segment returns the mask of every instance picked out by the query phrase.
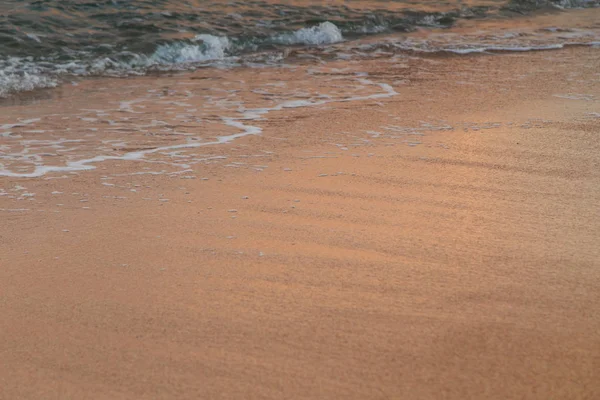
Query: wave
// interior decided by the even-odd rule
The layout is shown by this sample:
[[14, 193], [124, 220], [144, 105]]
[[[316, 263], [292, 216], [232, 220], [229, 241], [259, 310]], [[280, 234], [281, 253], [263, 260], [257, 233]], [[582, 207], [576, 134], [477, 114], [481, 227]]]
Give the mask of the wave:
[[297, 45], [327, 45], [343, 41], [342, 31], [332, 22], [324, 22], [317, 25], [270, 37], [248, 41], [246, 45], [239, 39], [207, 34], [196, 35], [192, 40], [160, 44], [150, 55], [140, 54], [128, 51], [122, 51], [107, 57], [99, 57], [89, 60], [85, 60], [85, 54], [74, 54], [69, 62], [61, 62], [49, 60], [36, 60], [31, 57], [12, 57], [8, 59], [0, 59], [0, 97], [6, 97], [13, 93], [57, 86], [63, 76], [117, 76], [140, 75], [152, 70], [166, 71], [192, 69], [200, 64], [213, 63], [225, 61], [230, 58], [234, 59], [248, 49], [255, 49], [262, 44]]
[[148, 59], [148, 65], [159, 64], [163, 65], [168, 64], [179, 64], [203, 62], [222, 59], [226, 57], [231, 45], [229, 38], [225, 36], [215, 36], [207, 34], [196, 35], [194, 41], [200, 41], [202, 44], [191, 44], [178, 42], [171, 44], [166, 44], [160, 45]]
[[37, 89], [57, 87], [59, 82], [54, 78], [48, 76], [38, 75], [26, 72], [11, 73], [0, 70], [0, 98], [5, 97], [12, 93], [18, 92], [31, 91]]
[[230, 40], [226, 37], [202, 34], [195, 37], [193, 43], [187, 42], [177, 42], [159, 45], [151, 55], [146, 55], [125, 51], [117, 53], [109, 57], [100, 57], [90, 60], [76, 56], [68, 62], [62, 62], [45, 59], [36, 60], [31, 57], [13, 57], [6, 59], [0, 59], [0, 98], [5, 98], [14, 93], [58, 86], [61, 80], [69, 76], [81, 77], [92, 76], [106, 76], [121, 77], [131, 75], [142, 75], [152, 70], [158, 70], [162, 71], [188, 69], [192, 68], [198, 64], [227, 59], [231, 44]]
[[326, 21], [318, 25], [306, 28], [303, 28], [291, 33], [282, 34], [275, 37], [271, 40], [275, 43], [286, 45], [296, 45], [300, 44], [307, 45], [322, 45], [338, 43], [344, 40], [341, 30], [334, 24], [328, 21]]
[[[400, 52], [409, 51], [424, 53], [446, 52], [462, 55], [477, 53], [529, 51], [557, 49], [572, 45], [585, 45], [598, 47], [599, 29], [571, 29], [551, 27], [531, 28], [509, 31], [480, 31], [470, 34], [441, 31], [431, 31], [427, 36], [404, 34], [379, 37], [376, 41], [346, 40], [357, 39], [351, 32], [365, 33], [390, 33], [380, 20], [371, 23], [351, 26], [329, 21], [291, 31], [257, 37], [246, 37], [205, 34], [199, 34], [190, 39], [165, 42], [141, 51], [130, 48], [117, 50], [116, 46], [103, 45], [93, 50], [106, 52], [100, 56], [92, 51], [69, 51], [68, 57], [62, 54], [39, 57], [0, 57], [0, 97], [8, 97], [13, 93], [57, 86], [60, 82], [73, 76], [116, 76], [143, 75], [151, 71], [187, 70], [209, 65], [232, 66], [248, 63], [252, 65], [279, 63], [289, 55], [298, 53], [286, 51], [285, 46], [309, 46], [304, 51], [309, 52], [317, 58], [321, 56], [330, 57], [337, 53], [345, 58], [368, 56], [379, 49], [383, 49]], [[413, 24], [440, 28], [447, 14], [439, 13], [434, 16], [415, 15]], [[324, 52], [321, 46], [329, 46]], [[397, 26], [394, 31], [401, 30]], [[570, 5], [576, 4], [569, 0]]]

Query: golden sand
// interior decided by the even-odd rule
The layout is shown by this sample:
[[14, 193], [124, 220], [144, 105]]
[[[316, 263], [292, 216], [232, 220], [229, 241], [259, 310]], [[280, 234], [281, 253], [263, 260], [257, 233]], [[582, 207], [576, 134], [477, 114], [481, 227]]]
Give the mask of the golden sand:
[[[36, 178], [0, 178], [5, 190], [22, 185], [36, 200], [0, 197], [0, 311], [0, 399], [214, 399], [594, 399], [600, 395], [600, 138], [599, 51], [583, 47], [566, 50], [509, 55], [412, 59], [396, 70], [377, 60], [354, 63], [374, 81], [392, 84], [398, 96], [276, 111], [254, 124], [264, 129], [262, 134], [199, 150], [218, 157], [183, 174], [131, 175], [142, 170], [138, 161], [106, 161], [78, 174], [49, 174]], [[123, 81], [103, 79], [61, 89], [63, 98], [39, 101], [35, 109], [18, 105], [3, 108], [16, 115], [42, 114], [87, 100], [89, 109], [116, 96]], [[197, 84], [211, 72], [201, 71], [191, 75], [138, 78], [139, 87], [172, 88], [187, 81]], [[260, 72], [251, 69], [234, 72], [249, 82], [273, 79], [291, 82], [298, 71]]]

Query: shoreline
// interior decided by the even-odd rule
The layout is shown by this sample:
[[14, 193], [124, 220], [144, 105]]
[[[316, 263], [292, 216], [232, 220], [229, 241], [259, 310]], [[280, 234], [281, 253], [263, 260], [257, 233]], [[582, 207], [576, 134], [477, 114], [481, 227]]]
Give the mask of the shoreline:
[[[351, 49], [361, 52], [371, 45], [375, 45], [374, 52], [391, 50], [397, 54], [438, 55], [442, 56], [471, 54], [506, 53], [528, 51], [542, 51], [581, 46], [599, 47], [600, 43], [597, 32], [600, 7], [589, 8], [542, 9], [509, 18], [500, 14], [481, 18], [459, 18], [450, 26], [434, 23], [414, 26], [413, 30], [396, 32], [392, 30], [367, 33], [363, 32], [364, 36], [344, 38], [337, 27], [336, 40], [319, 42], [317, 37], [307, 42], [272, 44], [270, 48], [249, 50], [241, 53], [227, 53], [227, 46], [220, 45], [218, 51], [210, 47], [205, 51], [218, 53], [220, 57], [212, 58], [203, 53], [199, 59], [169, 63], [148, 64], [145, 68], [110, 58], [98, 59], [96, 63], [107, 63], [115, 68], [102, 70], [93, 69], [90, 65], [81, 67], [83, 72], [53, 72], [49, 70], [38, 76], [38, 72], [24, 69], [20, 74], [10, 70], [6, 83], [11, 79], [20, 79], [24, 82], [12, 82], [23, 87], [15, 92], [9, 87], [0, 98], [0, 107], [26, 104], [59, 96], [61, 87], [91, 79], [134, 79], [141, 76], [156, 77], [197, 72], [205, 68], [209, 69], [293, 67], [296, 63], [301, 64], [311, 58], [320, 58], [329, 61], [339, 52], [339, 60], [345, 59]], [[228, 43], [227, 36], [209, 36], [214, 40], [224, 39]], [[35, 79], [27, 84], [28, 75], [35, 75]], [[187, 51], [201, 52], [188, 46]], [[151, 58], [143, 53], [140, 57]], [[319, 31], [315, 35], [328, 33]], [[508, 32], [504, 35], [497, 36], [502, 32]], [[519, 37], [516, 41], [508, 40]], [[24, 89], [28, 85], [33, 88]]]

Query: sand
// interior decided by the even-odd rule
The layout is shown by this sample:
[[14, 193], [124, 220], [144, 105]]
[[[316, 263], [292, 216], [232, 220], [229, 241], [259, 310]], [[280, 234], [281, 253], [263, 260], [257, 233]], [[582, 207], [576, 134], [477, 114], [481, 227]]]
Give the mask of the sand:
[[[393, 70], [377, 60], [360, 63], [373, 81], [391, 83], [399, 95], [270, 112], [266, 120], [252, 122], [264, 132], [201, 150], [218, 159], [176, 174], [140, 175], [139, 161], [104, 161], [92, 170], [30, 178], [0, 177], [5, 193], [36, 193], [32, 198], [0, 196], [0, 398], [5, 399], [535, 399], [591, 399], [600, 397], [600, 161], [600, 87], [598, 50], [574, 48], [559, 51], [465, 57], [432, 57], [407, 61], [406, 67]], [[61, 89], [62, 97], [38, 101], [35, 111], [19, 103], [4, 108], [15, 115], [40, 114], [87, 96], [90, 103], [106, 101], [122, 81], [104, 79]], [[140, 88], [172, 86], [188, 78], [184, 76], [137, 78]], [[256, 70], [235, 71], [250, 80]], [[110, 88], [91, 97], [98, 85]]]

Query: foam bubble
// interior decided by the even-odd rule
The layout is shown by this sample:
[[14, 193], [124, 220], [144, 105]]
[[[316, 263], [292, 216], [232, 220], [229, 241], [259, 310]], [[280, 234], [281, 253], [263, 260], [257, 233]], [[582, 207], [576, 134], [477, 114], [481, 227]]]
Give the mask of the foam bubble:
[[330, 22], [326, 21], [318, 25], [307, 28], [303, 28], [297, 31], [276, 36], [273, 41], [280, 44], [291, 45], [295, 44], [316, 45], [320, 45], [337, 43], [343, 41], [342, 33], [337, 26]]
[[19, 73], [11, 73], [0, 70], [0, 97], [7, 97], [10, 93], [26, 91], [29, 91], [40, 88], [56, 87], [58, 83], [56, 80], [50, 77], [25, 72]]
[[225, 36], [220, 37], [207, 34], [202, 34], [195, 37], [195, 41], [201, 41], [201, 44], [193, 44], [180, 42], [168, 44], [160, 45], [149, 59], [150, 63], [163, 64], [176, 64], [185, 63], [202, 62], [221, 59], [225, 58], [230, 47], [230, 40]]

